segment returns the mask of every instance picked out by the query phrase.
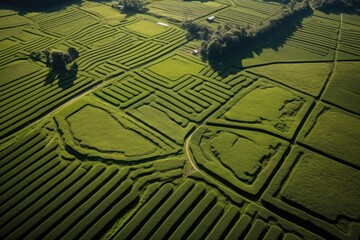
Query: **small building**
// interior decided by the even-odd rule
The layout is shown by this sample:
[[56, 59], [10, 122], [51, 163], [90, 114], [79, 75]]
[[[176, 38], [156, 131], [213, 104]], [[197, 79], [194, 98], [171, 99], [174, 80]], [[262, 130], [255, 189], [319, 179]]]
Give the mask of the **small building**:
[[197, 55], [199, 52], [199, 50], [195, 49], [190, 52], [194, 55]]
[[215, 16], [211, 16], [207, 18], [207, 21], [210, 22], [214, 22], [215, 18]]

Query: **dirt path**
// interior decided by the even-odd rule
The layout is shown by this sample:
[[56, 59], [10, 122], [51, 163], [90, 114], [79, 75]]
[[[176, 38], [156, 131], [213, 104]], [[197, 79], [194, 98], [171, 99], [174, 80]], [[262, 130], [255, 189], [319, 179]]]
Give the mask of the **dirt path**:
[[191, 155], [189, 147], [190, 141], [193, 135], [197, 130], [197, 129], [201, 126], [197, 127], [191, 135], [186, 139], [185, 144], [185, 151], [187, 158], [189, 161], [192, 167], [193, 171], [199, 171], [199, 170], [196, 166], [191, 157]]
[[321, 101], [326, 90], [330, 84], [331, 81], [334, 76], [336, 68], [336, 65], [338, 61], [339, 50], [340, 44], [341, 34], [343, 22], [343, 14], [341, 14], [340, 17], [340, 24], [338, 34], [337, 43], [334, 56], [333, 66], [330, 73], [328, 78], [319, 96], [319, 99], [317, 100]]

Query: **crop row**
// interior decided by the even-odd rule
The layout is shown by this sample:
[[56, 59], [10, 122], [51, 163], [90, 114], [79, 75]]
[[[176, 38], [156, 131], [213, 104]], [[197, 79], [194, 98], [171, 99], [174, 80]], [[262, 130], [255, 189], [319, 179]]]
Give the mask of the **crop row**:
[[155, 85], [160, 82], [156, 77], [151, 75], [147, 72], [143, 71], [141, 76], [147, 80], [143, 83], [158, 89], [160, 93], [156, 93], [158, 98], [155, 101], [162, 106], [171, 110], [190, 120], [192, 120], [196, 122], [201, 121], [209, 114], [219, 106], [224, 103], [234, 95], [240, 89], [238, 86], [243, 84], [240, 78], [238, 83], [233, 81], [234, 85], [227, 84], [207, 78], [200, 78], [196, 76], [192, 76], [185, 78], [170, 90], [160, 88]]
[[249, 14], [244, 12], [238, 11], [234, 9], [227, 9], [216, 15], [221, 21], [225, 21], [234, 24], [244, 25], [249, 24], [254, 24], [259, 22], [263, 19], [261, 17]]
[[116, 106], [120, 106], [122, 108], [126, 108], [134, 103], [139, 101], [149, 95], [152, 89], [130, 77], [128, 78], [108, 87], [103, 88], [95, 92], [95, 95], [112, 104]]
[[[175, 190], [169, 183], [163, 187], [123, 226], [113, 239], [184, 239], [188, 237], [190, 239], [203, 239], [209, 232], [213, 226], [218, 230], [213, 233], [219, 234], [226, 229], [231, 224], [234, 217], [238, 217], [239, 213], [237, 207], [231, 206], [227, 212], [223, 212], [226, 206], [217, 202], [216, 194], [213, 192], [206, 193], [206, 187], [202, 184], [197, 184], [193, 181], [187, 180]], [[225, 220], [221, 221], [215, 222], [220, 218]]]
[[254, 10], [254, 11], [262, 13], [262, 14], [271, 15], [275, 13], [280, 9], [282, 5], [281, 4], [273, 3], [268, 3], [261, 1], [243, 0], [234, 0], [235, 4], [238, 6]]
[[142, 71], [137, 71], [135, 75], [126, 77], [116, 83], [103, 88], [95, 92], [95, 95], [114, 105], [122, 108], [126, 108], [144, 98], [151, 93], [155, 93], [156, 98], [155, 102], [160, 106], [181, 115], [187, 119], [198, 122], [203, 120], [209, 114], [243, 88], [249, 85], [253, 81], [250, 76], [242, 75], [235, 75], [224, 79], [224, 82], [217, 81], [210, 78], [187, 75], [174, 82], [170, 82], [166, 79], [146, 69]]
[[[44, 135], [37, 130], [32, 132], [16, 143], [0, 151], [1, 160], [0, 171], [2, 176], [0, 184], [0, 212], [2, 216], [0, 220], [0, 235], [2, 239], [75, 239], [79, 238], [90, 239], [98, 238], [107, 233], [120, 218], [138, 204], [140, 191], [152, 184], [158, 186], [158, 182], [169, 181], [183, 176], [184, 159], [172, 159], [143, 164], [138, 167], [129, 167], [119, 168], [115, 166], [106, 166], [102, 164], [82, 163], [77, 160], [70, 162], [60, 160], [57, 149], [57, 140], [49, 142]], [[146, 192], [151, 196], [153, 189]]]
[[360, 46], [359, 48], [360, 40], [360, 31], [357, 31], [353, 29], [342, 29], [341, 34], [340, 43], [340, 47], [339, 49], [344, 52], [359, 56], [360, 56]]
[[184, 2], [164, 1], [159, 2], [155, 2], [149, 5], [149, 12], [154, 14], [168, 17], [179, 21], [184, 20], [184, 18], [194, 19], [208, 15], [217, 10], [223, 7], [216, 7], [196, 2]]
[[2, 91], [3, 100], [1, 101], [0, 134], [2, 136], [6, 135], [18, 128], [26, 124], [39, 117], [54, 107], [81, 92], [98, 83], [91, 79], [83, 76], [79, 77], [74, 81], [73, 76], [67, 76], [58, 80], [58, 84], [51, 83], [49, 79], [56, 78], [52, 74], [42, 71], [37, 75], [25, 76], [17, 80], [16, 84]]

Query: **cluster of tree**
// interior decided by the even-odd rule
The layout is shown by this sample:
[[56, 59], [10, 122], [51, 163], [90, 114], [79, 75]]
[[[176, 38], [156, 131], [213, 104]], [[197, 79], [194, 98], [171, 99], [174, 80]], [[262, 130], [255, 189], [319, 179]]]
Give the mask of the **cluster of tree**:
[[[271, 32], [288, 23], [291, 18], [298, 17], [309, 13], [312, 11], [309, 4], [309, 0], [305, 0], [302, 2], [297, 2], [294, 0], [288, 4], [278, 13], [256, 24], [243, 26], [234, 25], [228, 24], [223, 27], [204, 37], [200, 47], [200, 54], [205, 59], [218, 59], [231, 52], [265, 37]], [[192, 33], [199, 30], [202, 31], [203, 27], [199, 25], [195, 27], [191, 25], [198, 25], [195, 23], [189, 24], [188, 22], [186, 26], [191, 26], [191, 28], [187, 27], [188, 30], [193, 28]]]
[[34, 52], [30, 54], [30, 58], [34, 60], [35, 61], [40, 61], [46, 64], [46, 66], [56, 72], [62, 72], [69, 71], [72, 64], [77, 59], [79, 55], [79, 53], [74, 47], [70, 47], [67, 51], [68, 52], [63, 52], [59, 50], [55, 50], [49, 51], [50, 50], [45, 50]]
[[360, 0], [312, 0], [311, 2], [312, 6], [316, 9], [320, 9], [328, 7], [348, 8], [359, 8], [360, 6]]
[[210, 35], [214, 32], [212, 28], [210, 26], [197, 23], [196, 23], [193, 21], [185, 21], [182, 25], [182, 27], [186, 29], [192, 36], [196, 38], [205, 40], [209, 38]]
[[123, 11], [130, 11], [141, 12], [145, 12], [147, 8], [146, 7], [147, 4], [146, 1], [142, 0], [120, 0], [118, 4], [119, 5], [123, 6]]

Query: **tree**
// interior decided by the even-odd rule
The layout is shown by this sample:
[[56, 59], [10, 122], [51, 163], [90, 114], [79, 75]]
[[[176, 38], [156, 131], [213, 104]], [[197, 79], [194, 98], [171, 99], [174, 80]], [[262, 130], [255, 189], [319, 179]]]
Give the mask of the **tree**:
[[142, 0], [120, 0], [119, 3], [119, 5], [122, 5], [124, 11], [133, 11], [144, 12], [146, 9], [146, 1]]
[[70, 47], [67, 52], [70, 56], [72, 60], [74, 60], [78, 58], [79, 54], [79, 53], [74, 47]]
[[59, 73], [62, 72], [66, 72], [70, 70], [73, 66], [75, 64], [74, 61], [79, 56], [79, 52], [73, 47], [70, 47], [67, 52], [62, 52], [61, 50], [57, 50], [55, 49], [51, 51], [47, 50], [43, 50], [30, 53], [30, 58], [34, 61], [40, 61], [46, 64], [46, 66], [54, 71]]

